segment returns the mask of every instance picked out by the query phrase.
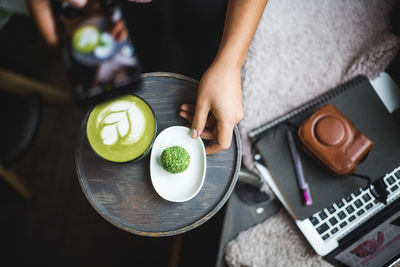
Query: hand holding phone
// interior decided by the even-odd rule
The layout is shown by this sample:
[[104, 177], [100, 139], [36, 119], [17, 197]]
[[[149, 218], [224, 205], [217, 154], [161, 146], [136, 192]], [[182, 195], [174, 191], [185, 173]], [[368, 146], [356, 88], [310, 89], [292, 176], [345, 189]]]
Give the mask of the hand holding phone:
[[[38, 27], [40, 32], [45, 40], [47, 44], [53, 46], [58, 44], [58, 38], [57, 31], [51, 8], [50, 0], [27, 0], [31, 13]], [[68, 4], [75, 8], [83, 8], [87, 4], [87, 0], [65, 0]]]
[[136, 87], [141, 71], [141, 67], [124, 21], [122, 12], [116, 0], [70, 0], [64, 1], [30, 0], [31, 8], [40, 30], [49, 44], [61, 44], [66, 65], [69, 72], [74, 91], [80, 103], [95, 103], [130, 91]]

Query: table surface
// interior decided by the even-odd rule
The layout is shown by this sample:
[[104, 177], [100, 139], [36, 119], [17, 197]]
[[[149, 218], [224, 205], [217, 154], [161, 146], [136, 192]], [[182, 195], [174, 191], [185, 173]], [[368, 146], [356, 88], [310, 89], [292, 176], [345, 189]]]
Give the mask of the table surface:
[[[82, 124], [76, 149], [75, 159], [78, 178], [83, 191], [90, 203], [106, 220], [122, 229], [139, 235], [150, 236], [165, 236], [179, 234], [195, 228], [209, 219], [220, 209], [230, 196], [237, 180], [241, 162], [241, 146], [239, 133], [236, 126], [230, 148], [215, 155], [207, 155], [206, 177], [202, 188], [196, 197], [186, 202], [180, 203], [169, 202], [161, 198], [154, 189], [151, 183], [149, 168], [150, 153], [144, 158], [138, 162], [116, 163], [110, 162], [101, 158], [94, 153], [88, 142], [86, 134], [86, 127], [89, 111]], [[150, 73], [142, 75], [142, 81], [139, 89], [132, 92], [147, 101], [154, 111], [157, 122], [157, 134], [168, 127], [176, 125], [189, 126], [188, 122], [178, 115], [180, 105], [184, 103], [195, 103], [198, 82], [185, 76], [168, 73]]]

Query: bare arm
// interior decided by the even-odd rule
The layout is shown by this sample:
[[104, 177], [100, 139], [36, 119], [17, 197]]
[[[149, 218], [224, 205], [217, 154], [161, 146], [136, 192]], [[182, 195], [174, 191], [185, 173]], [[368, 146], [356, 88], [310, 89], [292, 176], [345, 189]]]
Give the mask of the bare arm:
[[[213, 62], [201, 79], [198, 91], [196, 107], [186, 104], [182, 105], [180, 115], [192, 121], [192, 137], [196, 138], [200, 136], [205, 139], [212, 139], [216, 142], [206, 148], [207, 154], [213, 154], [225, 149], [229, 148], [232, 140], [233, 127], [243, 118], [241, 91], [241, 83], [240, 72], [246, 58], [249, 47], [265, 7], [267, 0], [230, 0], [228, 4], [224, 32], [218, 51]], [[211, 116], [207, 116], [211, 110]]]
[[217, 54], [214, 61], [222, 61], [228, 64], [233, 64], [240, 69], [244, 63], [247, 53], [249, 47], [256, 30], [261, 17], [268, 0], [230, 0], [228, 3], [226, 19], [224, 31], [221, 43]]
[[[44, 38], [47, 44], [51, 46], [54, 46], [58, 44], [58, 37], [56, 32], [56, 28], [50, 4], [50, 0], [27, 0], [28, 5], [30, 9], [32, 15], [37, 25], [40, 32]], [[73, 6], [77, 8], [81, 8], [86, 5], [87, 0], [64, 0]]]

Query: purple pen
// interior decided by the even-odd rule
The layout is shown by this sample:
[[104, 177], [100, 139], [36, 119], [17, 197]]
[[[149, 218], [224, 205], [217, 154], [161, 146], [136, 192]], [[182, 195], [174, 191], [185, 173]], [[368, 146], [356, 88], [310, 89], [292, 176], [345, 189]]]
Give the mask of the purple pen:
[[287, 133], [287, 137], [291, 154], [292, 159], [295, 169], [297, 179], [300, 189], [301, 189], [304, 202], [305, 205], [308, 206], [312, 205], [312, 200], [311, 195], [308, 184], [305, 181], [304, 175], [300, 158], [294, 139], [292, 131], [288, 130]]

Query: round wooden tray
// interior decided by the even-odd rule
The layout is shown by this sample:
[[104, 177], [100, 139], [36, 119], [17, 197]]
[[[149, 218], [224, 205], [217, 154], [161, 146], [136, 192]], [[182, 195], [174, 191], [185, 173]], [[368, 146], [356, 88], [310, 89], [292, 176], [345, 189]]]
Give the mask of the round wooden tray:
[[[238, 130], [235, 126], [232, 143], [229, 149], [214, 155], [207, 156], [207, 164], [206, 177], [202, 189], [194, 198], [186, 202], [180, 203], [169, 202], [161, 198], [154, 189], [151, 182], [149, 168], [149, 154], [138, 162], [116, 163], [110, 162], [99, 157], [91, 148], [86, 135], [87, 120], [90, 112], [88, 112], [81, 126], [75, 157], [75, 161], [78, 178], [84, 193], [91, 204], [104, 218], [121, 229], [140, 235], [149, 236], [167, 236], [182, 233], [197, 227], [209, 219], [220, 209], [230, 196], [237, 180], [241, 162], [241, 144]], [[154, 111], [157, 121], [157, 134], [168, 127], [176, 125], [189, 126], [188, 122], [179, 116], [180, 105], [184, 103], [195, 103], [198, 82], [185, 76], [169, 73], [149, 73], [142, 75], [142, 82], [140, 88], [133, 92], [147, 101]]]

